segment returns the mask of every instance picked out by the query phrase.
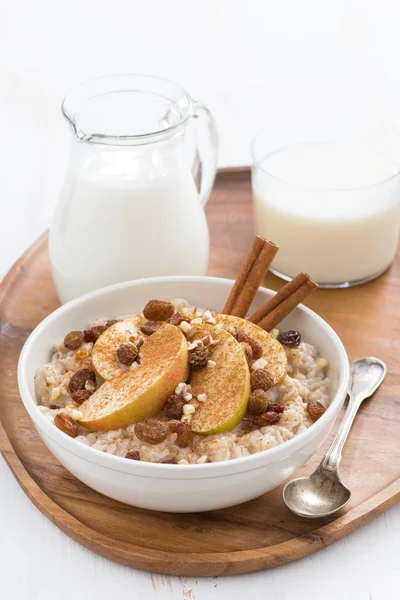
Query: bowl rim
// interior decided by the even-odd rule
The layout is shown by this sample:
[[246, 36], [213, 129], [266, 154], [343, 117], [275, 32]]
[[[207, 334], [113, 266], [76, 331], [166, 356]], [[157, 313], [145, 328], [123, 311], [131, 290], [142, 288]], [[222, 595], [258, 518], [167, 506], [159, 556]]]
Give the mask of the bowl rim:
[[[324, 428], [334, 411], [338, 412], [347, 394], [350, 371], [348, 357], [342, 341], [330, 325], [316, 313], [300, 303], [295, 309], [308, 315], [323, 329], [327, 332], [337, 350], [340, 362], [339, 369], [339, 383], [336, 393], [324, 414], [304, 432], [281, 444], [251, 455], [214, 463], [178, 465], [168, 465], [143, 461], [128, 461], [122, 457], [100, 451], [85, 444], [77, 442], [57, 429], [38, 408], [35, 395], [30, 392], [25, 371], [32, 347], [41, 335], [59, 316], [72, 311], [83, 304], [88, 304], [94, 299], [111, 292], [143, 286], [156, 285], [165, 282], [173, 283], [185, 282], [199, 284], [211, 281], [216, 285], [233, 285], [234, 281], [226, 278], [203, 276], [162, 276], [129, 281], [104, 287], [81, 296], [62, 305], [43, 319], [31, 333], [25, 342], [20, 354], [17, 371], [19, 391], [24, 405], [35, 426], [54, 443], [75, 456], [110, 470], [138, 476], [151, 478], [182, 479], [188, 476], [191, 480], [227, 475], [227, 470], [235, 472], [250, 471], [295, 453], [307, 444], [309, 440], [317, 436]], [[261, 286], [258, 290], [271, 296], [275, 291]], [[193, 477], [194, 473], [200, 477]]]

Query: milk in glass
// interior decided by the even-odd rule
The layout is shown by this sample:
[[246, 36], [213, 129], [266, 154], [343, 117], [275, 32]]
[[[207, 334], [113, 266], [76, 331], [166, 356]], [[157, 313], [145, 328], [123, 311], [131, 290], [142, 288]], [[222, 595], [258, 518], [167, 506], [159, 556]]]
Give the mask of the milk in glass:
[[280, 249], [273, 263], [274, 271], [291, 278], [301, 271], [306, 271], [320, 284], [340, 284], [362, 280], [378, 274], [386, 269], [393, 259], [397, 248], [399, 227], [399, 193], [396, 168], [386, 156], [359, 146], [336, 143], [308, 143], [286, 147], [264, 157], [253, 167], [253, 184], [256, 231], [279, 245]]

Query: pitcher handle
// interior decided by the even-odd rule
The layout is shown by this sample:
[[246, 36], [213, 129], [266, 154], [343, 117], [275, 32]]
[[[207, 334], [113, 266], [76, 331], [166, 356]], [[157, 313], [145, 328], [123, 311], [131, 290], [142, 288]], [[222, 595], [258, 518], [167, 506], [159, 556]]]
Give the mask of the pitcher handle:
[[[201, 171], [201, 179], [199, 195], [200, 202], [205, 206], [209, 198], [214, 182], [217, 170], [218, 146], [218, 135], [215, 121], [208, 108], [201, 103], [196, 101], [194, 104], [194, 118], [204, 119], [206, 124], [207, 133], [206, 137], [198, 136], [198, 147], [200, 159]], [[200, 126], [196, 124], [196, 130]]]

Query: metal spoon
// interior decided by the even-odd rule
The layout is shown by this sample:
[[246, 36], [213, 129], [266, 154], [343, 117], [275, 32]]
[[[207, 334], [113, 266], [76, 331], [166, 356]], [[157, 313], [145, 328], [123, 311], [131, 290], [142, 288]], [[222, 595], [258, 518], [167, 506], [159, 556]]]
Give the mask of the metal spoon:
[[351, 366], [351, 376], [348, 393], [349, 401], [347, 409], [333, 443], [318, 467], [309, 477], [297, 478], [287, 483], [283, 490], [283, 500], [290, 510], [300, 516], [310, 518], [317, 518], [330, 516], [345, 506], [350, 501], [351, 493], [340, 478], [339, 467], [342, 455], [342, 450], [357, 412], [362, 402], [373, 394], [384, 379], [386, 372], [386, 365], [379, 359], [372, 357], [366, 357], [353, 362]]

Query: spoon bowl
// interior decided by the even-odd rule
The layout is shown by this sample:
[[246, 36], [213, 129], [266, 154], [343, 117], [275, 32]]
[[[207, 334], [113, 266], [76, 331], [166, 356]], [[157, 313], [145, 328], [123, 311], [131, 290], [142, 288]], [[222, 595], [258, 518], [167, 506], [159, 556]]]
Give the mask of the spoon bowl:
[[375, 392], [382, 382], [386, 374], [386, 366], [384, 362], [374, 357], [365, 357], [367, 358], [356, 359], [351, 365], [350, 372], [349, 395], [359, 396], [363, 396], [361, 401], [368, 398]]
[[332, 445], [316, 470], [308, 477], [297, 478], [287, 483], [283, 491], [283, 500], [290, 510], [300, 516], [308, 518], [320, 518], [330, 516], [344, 507], [350, 500], [351, 492], [340, 478], [339, 467], [342, 454], [342, 450], [357, 412], [362, 402], [373, 394], [382, 382], [386, 373], [386, 365], [380, 360], [373, 357], [366, 357], [353, 362], [351, 366], [351, 373], [348, 392], [350, 399], [346, 412]]
[[323, 469], [318, 469], [309, 477], [299, 478], [291, 481], [285, 486], [284, 493], [284, 500], [287, 506], [294, 512], [300, 516], [308, 518], [320, 518], [329, 516], [335, 513], [345, 506], [349, 501], [351, 496], [351, 492], [340, 479], [337, 473], [330, 473], [327, 475]]

